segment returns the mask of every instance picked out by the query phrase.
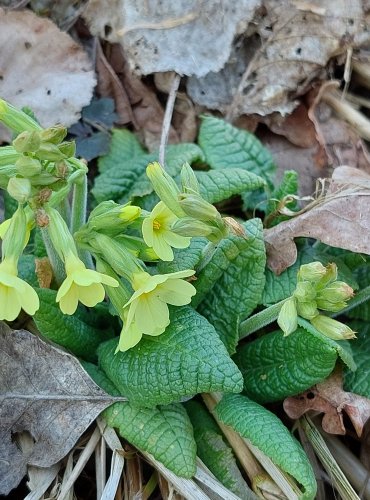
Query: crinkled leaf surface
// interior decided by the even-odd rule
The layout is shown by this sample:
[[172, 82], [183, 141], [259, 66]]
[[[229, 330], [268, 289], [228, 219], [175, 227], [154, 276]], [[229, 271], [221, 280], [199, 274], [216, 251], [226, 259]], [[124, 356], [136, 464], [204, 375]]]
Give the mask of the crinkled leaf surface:
[[153, 0], [149, 3], [143, 0], [111, 0], [104, 2], [92, 0], [85, 11], [84, 15], [92, 33], [110, 41], [121, 43], [132, 67], [142, 74], [171, 71], [184, 75], [193, 75], [202, 76], [211, 71], [217, 71], [223, 67], [229, 57], [234, 36], [244, 31], [260, 4], [260, 0], [240, 0], [236, 3], [224, 2], [220, 0], [209, 0], [205, 3], [194, 0], [178, 0], [174, 2], [164, 2]]
[[[339, 172], [333, 175], [332, 185], [326, 196], [316, 202], [312, 208], [290, 220], [280, 223], [279, 225], [265, 231], [265, 238], [268, 254], [268, 265], [275, 273], [279, 274], [297, 260], [297, 251], [294, 241], [296, 237], [303, 236], [317, 239], [330, 246], [342, 248], [357, 253], [364, 253], [370, 256], [370, 189], [356, 185], [353, 181], [356, 177], [356, 169], [348, 167], [338, 167]], [[346, 176], [335, 182], [335, 175], [339, 175], [341, 169], [346, 169]]]
[[131, 160], [136, 157], [145, 154], [145, 152], [135, 135], [127, 129], [112, 129], [112, 136], [109, 153], [98, 160], [98, 168], [100, 173], [103, 173], [109, 170], [116, 169], [118, 164], [120, 165], [124, 162]]
[[[120, 159], [119, 154], [116, 153], [120, 148], [116, 146], [112, 151], [114, 156], [109, 156], [105, 157], [104, 168], [101, 174], [96, 177], [94, 187], [92, 193], [98, 202], [110, 199], [120, 202], [124, 202], [135, 197], [140, 197], [152, 193], [153, 189], [150, 182], [145, 173], [148, 163], [158, 160], [158, 153], [152, 153], [137, 155], [131, 159]], [[170, 169], [179, 169], [186, 162], [192, 163], [194, 161], [203, 159], [203, 154], [199, 147], [194, 144], [169, 145], [166, 150], [166, 163]]]
[[242, 377], [239, 371], [228, 355], [226, 350], [213, 327], [208, 321], [190, 307], [174, 308], [171, 313], [171, 322], [164, 333], [156, 337], [147, 336], [135, 347], [125, 352], [114, 354], [117, 344], [115, 339], [102, 344], [99, 348], [99, 365], [120, 391], [128, 398], [131, 403], [143, 407], [147, 407], [174, 402], [201, 392], [219, 391], [224, 392], [240, 392], [242, 388]]
[[202, 120], [198, 141], [205, 154], [206, 160], [212, 169], [219, 169], [240, 168], [260, 176], [269, 183], [271, 183], [271, 177], [275, 170], [275, 165], [270, 153], [253, 134], [235, 127], [221, 119], [209, 116], [205, 116]]
[[112, 337], [114, 332], [109, 328], [104, 328], [89, 324], [85, 319], [86, 314], [79, 314], [78, 312], [71, 316], [62, 313], [56, 301], [56, 291], [47, 289], [38, 289], [37, 291], [40, 301], [40, 308], [33, 317], [37, 327], [43, 336], [64, 347], [77, 356], [89, 361], [94, 361], [96, 358], [96, 350], [100, 343]]
[[196, 305], [201, 300], [198, 310], [211, 322], [230, 353], [234, 353], [239, 337], [239, 323], [249, 315], [260, 301], [265, 281], [265, 252], [261, 219], [252, 219], [243, 224], [245, 231], [245, 237], [232, 235], [220, 242], [212, 258], [199, 274], [195, 283], [197, 294], [194, 298]]
[[216, 414], [223, 423], [230, 426], [270, 458], [275, 464], [295, 478], [303, 487], [304, 493], [301, 499], [314, 499], [316, 492], [316, 481], [309, 461], [303, 449], [299, 443], [276, 416], [258, 404], [244, 396], [238, 395], [225, 395], [215, 409]]
[[224, 171], [220, 170], [212, 170], [208, 172], [195, 172], [200, 186], [200, 191], [203, 197], [210, 203], [216, 203], [229, 198], [235, 195], [240, 194], [246, 191], [252, 191], [264, 187], [266, 183], [263, 178], [239, 168], [230, 168]]
[[[109, 396], [92, 381], [75, 358], [67, 353], [46, 343], [38, 337], [24, 330], [14, 331], [4, 324], [0, 323], [0, 345], [2, 364], [0, 375], [0, 457], [0, 494], [8, 494], [11, 489], [16, 487], [26, 473], [27, 464], [39, 467], [47, 467], [59, 461], [69, 452], [81, 435], [97, 416], [118, 398]], [[33, 448], [28, 454], [23, 454], [12, 439], [12, 434], [28, 431], [35, 441]]]
[[337, 358], [337, 351], [334, 345], [326, 341], [325, 337], [311, 334], [302, 328], [298, 328], [295, 332], [285, 338], [280, 330], [267, 334], [239, 348], [234, 358], [244, 377], [244, 387], [247, 394], [255, 400], [262, 403], [281, 400], [288, 396], [302, 392], [328, 376], [334, 368]]
[[[174, 404], [149, 408], [139, 408], [132, 405], [128, 402], [119, 402], [108, 408], [103, 415], [109, 426], [117, 428], [120, 435], [138, 448], [151, 454], [177, 475], [190, 478], [195, 473], [196, 445], [194, 440], [192, 426], [186, 413], [181, 404]], [[119, 391], [103, 372], [97, 366], [90, 363], [82, 363], [86, 370], [98, 385], [111, 395], [118, 395]]]
[[[67, 127], [78, 120], [82, 107], [90, 102], [95, 84], [94, 73], [87, 55], [75, 41], [66, 33], [60, 31], [54, 23], [44, 17], [38, 17], [29, 10], [15, 11], [5, 11], [0, 8], [0, 44], [1, 48], [0, 63], [1, 70], [0, 89], [0, 96], [20, 108], [24, 106], [31, 107], [41, 125], [47, 127], [60, 122]], [[8, 133], [0, 138], [9, 139]]]
[[189, 247], [185, 249], [174, 249], [174, 260], [166, 262], [167, 261], [158, 261], [158, 269], [160, 273], [171, 273], [176, 272], [187, 269], [196, 269], [197, 264], [201, 261], [203, 251], [206, 246], [208, 242], [205, 238], [199, 237], [195, 237], [191, 239]]
[[235, 457], [231, 448], [224, 440], [222, 432], [210, 414], [201, 403], [194, 400], [185, 403], [185, 407], [191, 420], [194, 430], [194, 435], [197, 446], [197, 454], [218, 480], [239, 497], [246, 500], [254, 498], [254, 496], [245, 482], [237, 465]]
[[357, 366], [357, 371], [351, 371], [345, 368], [344, 377], [344, 386], [345, 390], [364, 396], [370, 399], [370, 323], [359, 321], [350, 321], [349, 326], [357, 332], [357, 339], [353, 339], [351, 342], [351, 346], [353, 357]]

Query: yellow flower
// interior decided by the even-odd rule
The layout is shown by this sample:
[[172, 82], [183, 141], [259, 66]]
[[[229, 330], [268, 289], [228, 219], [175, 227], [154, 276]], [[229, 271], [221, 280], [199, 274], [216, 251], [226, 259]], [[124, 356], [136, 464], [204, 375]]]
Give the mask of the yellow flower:
[[[7, 219], [0, 223], [0, 239], [4, 239], [6, 233], [10, 226], [11, 222], [12, 219]], [[27, 224], [26, 232], [25, 236], [24, 247], [26, 247], [28, 243], [33, 225], [33, 221], [29, 221]]]
[[[137, 325], [133, 320], [129, 326], [127, 322], [128, 310], [125, 310], [123, 315], [124, 317], [124, 325], [121, 332], [119, 342], [115, 352], [121, 351], [123, 352], [128, 350], [138, 344], [142, 338], [143, 334], [140, 330]], [[159, 335], [164, 332], [162, 328], [158, 328], [151, 333], [151, 336], [155, 336]]]
[[39, 299], [35, 290], [27, 283], [18, 277], [17, 266], [16, 260], [11, 258], [5, 259], [0, 264], [0, 320], [12, 321], [16, 319], [22, 309], [31, 316], [35, 314], [39, 307]]
[[119, 285], [115, 279], [91, 269], [87, 269], [81, 260], [71, 251], [65, 258], [65, 267], [67, 276], [60, 287], [57, 294], [56, 301], [59, 302], [60, 308], [64, 314], [72, 315], [77, 310], [78, 301], [89, 307], [93, 307], [104, 299], [105, 295], [103, 284], [115, 287]]
[[163, 202], [159, 202], [153, 209], [150, 215], [144, 219], [142, 226], [142, 232], [145, 243], [150, 247], [152, 247], [159, 258], [165, 261], [172, 261], [174, 257], [173, 252], [171, 247], [178, 248], [186, 248], [190, 245], [191, 238], [178, 235], [171, 231], [172, 224], [178, 219]]
[[[132, 284], [135, 292], [130, 299], [124, 306], [124, 308], [129, 307], [127, 318], [123, 332], [123, 336], [126, 332], [132, 344], [135, 340], [137, 344], [143, 334], [154, 336], [159, 335], [164, 332], [170, 321], [168, 305], [181, 306], [190, 303], [191, 297], [195, 295], [196, 291], [195, 287], [182, 279], [193, 275], [195, 271], [191, 270], [185, 270], [175, 273], [152, 276], [145, 272], [134, 274]], [[130, 341], [128, 338], [127, 343], [123, 340], [121, 345], [128, 345]]]

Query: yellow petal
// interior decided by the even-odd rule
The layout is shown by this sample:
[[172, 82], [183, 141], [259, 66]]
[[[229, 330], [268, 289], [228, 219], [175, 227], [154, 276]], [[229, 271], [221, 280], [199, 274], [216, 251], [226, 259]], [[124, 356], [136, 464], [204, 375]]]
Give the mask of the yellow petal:
[[134, 346], [139, 343], [142, 337], [142, 334], [138, 328], [134, 324], [128, 329], [123, 328], [121, 332], [119, 342], [117, 348], [115, 352], [122, 351], [126, 351]]
[[78, 287], [78, 295], [79, 301], [88, 307], [94, 307], [98, 303], [104, 300], [105, 295], [105, 291], [103, 287], [100, 283], [94, 283], [87, 287]]
[[98, 273], [100, 277], [100, 282], [108, 286], [117, 287], [119, 286], [119, 284], [117, 280], [109, 276], [102, 273]]
[[182, 249], [182, 248], [186, 248], [190, 245], [191, 239], [190, 237], [186, 237], [179, 235], [176, 234], [171, 231], [166, 231], [163, 235], [163, 237], [167, 244], [171, 245], [172, 247]]
[[150, 295], [151, 296], [144, 296], [139, 299], [135, 314], [135, 321], [140, 331], [145, 334], [149, 334], [156, 331], [156, 329], [166, 327], [169, 323], [169, 311], [167, 305], [154, 296]]
[[160, 299], [169, 304], [176, 306], [180, 306], [188, 304], [191, 302], [191, 297], [195, 295], [196, 291], [195, 287], [191, 284], [183, 280], [179, 279], [169, 280], [162, 284], [157, 287], [157, 292]]
[[22, 295], [21, 304], [25, 312], [32, 316], [34, 315], [39, 308], [40, 305], [38, 296], [36, 292], [28, 283], [24, 282], [25, 287], [25, 291]]
[[68, 293], [70, 289], [73, 284], [73, 280], [72, 280], [71, 276], [67, 276], [59, 288], [56, 298], [56, 302], [59, 302], [64, 295], [68, 294]]
[[171, 247], [165, 240], [162, 234], [160, 232], [159, 234], [155, 234], [153, 238], [153, 242], [152, 246], [155, 252], [161, 260], [166, 261], [171, 261], [174, 259], [174, 255]]
[[100, 283], [101, 281], [100, 273], [97, 272], [93, 270], [84, 268], [86, 269], [84, 269], [73, 273], [72, 278], [74, 282], [78, 285], [83, 287], [88, 286], [94, 283]]
[[146, 217], [148, 218], [145, 218], [142, 224], [142, 232], [143, 238], [146, 244], [150, 247], [152, 247], [153, 243], [153, 221], [151, 217]]
[[60, 308], [63, 313], [65, 314], [72, 315], [76, 311], [78, 303], [78, 290], [75, 284], [72, 284], [68, 292], [60, 298], [59, 303]]
[[0, 293], [1, 291], [0, 299], [1, 303], [0, 314], [0, 319], [4, 320], [11, 321], [15, 320], [18, 316], [20, 312], [21, 308], [20, 298], [18, 292], [13, 288], [1, 285]]

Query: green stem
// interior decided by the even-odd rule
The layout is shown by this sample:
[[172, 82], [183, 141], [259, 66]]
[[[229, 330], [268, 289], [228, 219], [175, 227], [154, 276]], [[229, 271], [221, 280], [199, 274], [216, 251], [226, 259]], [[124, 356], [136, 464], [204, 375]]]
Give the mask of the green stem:
[[207, 265], [211, 260], [217, 248], [216, 244], [212, 242], [208, 242], [204, 248], [203, 248], [201, 257], [198, 264], [197, 263], [196, 270], [197, 274], [199, 275], [200, 273]]
[[[87, 175], [84, 175], [76, 181], [74, 185], [73, 192], [71, 216], [70, 229], [72, 236], [76, 232], [86, 223], [87, 207], [88, 185]], [[80, 258], [88, 268], [93, 269], [94, 266], [91, 254], [86, 249], [79, 249], [79, 256]]]
[[277, 320], [280, 311], [283, 305], [290, 297], [287, 298], [273, 305], [268, 307], [247, 319], [241, 322], [239, 329], [239, 333], [240, 339], [244, 338], [273, 322]]
[[48, 256], [53, 272], [56, 283], [59, 287], [64, 280], [66, 276], [63, 262], [62, 261], [56, 251], [52, 243], [48, 232], [46, 228], [40, 228], [43, 239]]

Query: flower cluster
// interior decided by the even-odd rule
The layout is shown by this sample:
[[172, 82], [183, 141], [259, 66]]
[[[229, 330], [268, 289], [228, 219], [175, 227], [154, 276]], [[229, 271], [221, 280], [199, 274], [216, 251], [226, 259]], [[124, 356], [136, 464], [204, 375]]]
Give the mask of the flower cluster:
[[325, 268], [320, 262], [312, 262], [312, 263], [301, 266], [297, 276], [297, 283], [296, 288], [291, 297], [284, 302], [278, 317], [278, 324], [283, 331], [284, 335], [288, 335], [296, 330], [299, 316], [310, 321], [313, 326], [320, 332], [330, 338], [337, 340], [355, 338], [355, 332], [346, 325], [330, 317], [320, 313], [320, 311], [333, 312], [338, 312], [345, 308], [349, 299], [353, 297], [353, 290], [349, 285], [344, 282], [337, 280], [337, 267], [335, 263], [328, 264]]

